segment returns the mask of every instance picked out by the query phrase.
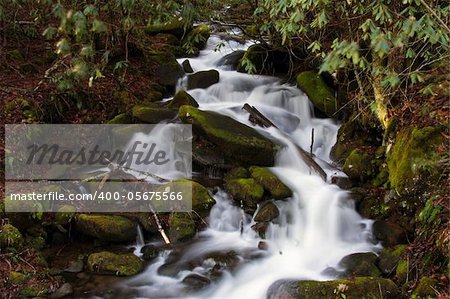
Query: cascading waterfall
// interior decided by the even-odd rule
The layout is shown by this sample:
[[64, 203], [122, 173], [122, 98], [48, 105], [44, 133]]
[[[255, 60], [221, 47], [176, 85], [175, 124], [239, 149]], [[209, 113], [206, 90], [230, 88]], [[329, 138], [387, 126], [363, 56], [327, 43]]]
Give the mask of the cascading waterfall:
[[[313, 117], [311, 104], [305, 95], [295, 87], [281, 83], [278, 79], [265, 76], [255, 76], [238, 73], [217, 65], [218, 61], [226, 54], [249, 47], [232, 41], [219, 51], [214, 51], [215, 44], [222, 42], [218, 37], [210, 37], [207, 49], [197, 58], [189, 60], [194, 71], [217, 69], [220, 73], [220, 82], [206, 89], [197, 89], [188, 91], [198, 102], [201, 110], [210, 110], [227, 115], [249, 126], [248, 114], [241, 109], [244, 103], [254, 106], [275, 123], [277, 127], [290, 136], [289, 140], [273, 128], [264, 129], [255, 127], [259, 132], [286, 146], [277, 154], [275, 167], [270, 169], [293, 191], [293, 197], [285, 201], [276, 201], [280, 214], [275, 223], [270, 224], [266, 233], [267, 251], [259, 250], [257, 245], [261, 240], [251, 227], [254, 223], [250, 217], [245, 217], [242, 235], [240, 224], [243, 218], [241, 209], [233, 204], [224, 191], [220, 191], [215, 194], [216, 205], [211, 209], [209, 226], [194, 243], [187, 246], [179, 259], [183, 261], [192, 260], [210, 252], [235, 250], [243, 261], [233, 273], [228, 272], [200, 292], [192, 292], [187, 295], [182, 280], [192, 273], [203, 275], [215, 267], [215, 261], [208, 259], [192, 270], [182, 269], [173, 277], [158, 274], [158, 268], [166, 262], [170, 252], [165, 251], [141, 274], [125, 282], [123, 286], [127, 293], [142, 298], [174, 297], [211, 298], [265, 298], [268, 287], [278, 279], [291, 279], [326, 280], [335, 278], [325, 269], [336, 266], [342, 257], [351, 253], [375, 251], [377, 246], [370, 242], [371, 221], [363, 219], [356, 213], [352, 201], [348, 200], [348, 194], [334, 185], [329, 184], [313, 173], [300, 157], [293, 142], [305, 149], [309, 149], [311, 141], [311, 132], [314, 127], [314, 138], [313, 153], [322, 160], [329, 161], [329, 153], [336, 140], [338, 125], [330, 119], [318, 119]], [[186, 83], [181, 80], [180, 88]], [[325, 169], [330, 175], [332, 170]]]

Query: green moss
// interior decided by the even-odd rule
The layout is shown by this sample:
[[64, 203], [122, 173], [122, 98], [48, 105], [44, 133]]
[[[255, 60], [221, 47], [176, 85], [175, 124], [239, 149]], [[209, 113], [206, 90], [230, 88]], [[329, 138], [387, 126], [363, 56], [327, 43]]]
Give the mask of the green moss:
[[242, 167], [237, 167], [233, 168], [227, 172], [224, 179], [227, 180], [237, 179], [242, 178], [248, 178], [249, 176], [249, 172], [246, 168]]
[[162, 108], [150, 107], [142, 105], [138, 105], [132, 108], [132, 116], [138, 120], [147, 123], [155, 124], [159, 123], [164, 120], [168, 120], [173, 118], [177, 115], [177, 111], [172, 109]]
[[364, 181], [371, 177], [374, 173], [372, 162], [372, 156], [365, 152], [359, 149], [354, 149], [347, 158], [344, 163], [343, 170], [351, 179], [356, 180]]
[[125, 113], [123, 113], [116, 116], [112, 119], [107, 122], [107, 124], [128, 124], [132, 123], [132, 120], [130, 116]]
[[8, 52], [8, 56], [13, 59], [20, 60], [22, 61], [25, 60], [24, 57], [20, 51], [21, 50], [15, 49], [13, 50], [12, 50]]
[[180, 213], [172, 213], [169, 217], [169, 237], [172, 242], [185, 241], [193, 237], [196, 233], [195, 223], [190, 214], [188, 213], [184, 213], [178, 212]]
[[409, 264], [408, 260], [402, 259], [398, 262], [398, 264], [396, 270], [396, 278], [399, 284], [404, 284], [408, 279], [409, 268]]
[[158, 91], [151, 91], [147, 93], [145, 97], [146, 100], [152, 102], [158, 102], [162, 100], [163, 96], [162, 92]]
[[27, 247], [29, 247], [33, 248], [37, 250], [42, 250], [46, 245], [46, 239], [41, 236], [34, 237], [28, 236], [26, 238], [26, 243]]
[[395, 284], [390, 280], [381, 278], [363, 277], [359, 277], [352, 279], [343, 279], [331, 281], [301, 281], [287, 284], [292, 286], [286, 288], [293, 296], [288, 298], [316, 299], [317, 298], [339, 298], [354, 299], [393, 298], [397, 298], [398, 290]]
[[412, 294], [420, 297], [427, 298], [437, 296], [436, 291], [437, 286], [437, 282], [435, 279], [428, 277], [422, 277], [420, 280], [418, 285]]
[[179, 108], [180, 106], [187, 105], [195, 107], [199, 107], [199, 105], [195, 99], [188, 93], [184, 90], [180, 90], [174, 97], [172, 101], [169, 103], [168, 108]]
[[87, 266], [90, 272], [98, 272], [108, 274], [113, 274], [119, 276], [130, 276], [138, 274], [143, 268], [143, 264], [141, 260], [136, 256], [130, 253], [128, 254], [116, 254], [106, 251], [90, 254], [87, 261]]
[[136, 224], [132, 221], [122, 216], [110, 215], [79, 214], [76, 218], [76, 226], [78, 230], [85, 234], [96, 238], [105, 241], [117, 242], [134, 240], [136, 235]]
[[202, 133], [212, 142], [219, 146], [222, 152], [231, 159], [240, 161], [244, 163], [251, 163], [264, 166], [272, 166], [274, 162], [274, 157], [277, 149], [276, 145], [253, 129], [234, 120], [229, 117], [212, 112], [207, 111], [203, 111], [191, 106], [182, 106], [179, 110], [179, 117], [185, 123], [192, 124], [194, 128]]
[[24, 240], [22, 235], [18, 229], [12, 225], [10, 224], [6, 224], [1, 228], [0, 235], [0, 248], [8, 248], [8, 247], [17, 249], [21, 247], [22, 247]]
[[188, 46], [197, 48], [201, 50], [201, 49], [205, 48], [206, 45], [211, 33], [209, 26], [205, 25], [200, 25], [196, 27], [192, 30], [192, 31], [188, 33], [185, 39], [183, 39], [182, 43], [184, 44], [188, 44]]
[[76, 209], [74, 206], [70, 205], [62, 205], [64, 206], [60, 207], [55, 215], [55, 223], [59, 225], [67, 225], [74, 216], [76, 211]]
[[313, 105], [330, 117], [336, 113], [337, 109], [337, 102], [333, 92], [326, 84], [318, 73], [314, 71], [306, 71], [297, 75], [297, 86], [301, 89], [307, 94]]
[[272, 202], [264, 202], [266, 203], [262, 203], [257, 213], [253, 219], [257, 222], [267, 222], [272, 220], [279, 216], [279, 211], [276, 205]]
[[28, 279], [28, 276], [25, 274], [19, 272], [13, 271], [11, 271], [8, 277], [8, 282], [12, 284], [16, 285], [20, 284], [24, 282]]
[[281, 199], [292, 196], [292, 191], [275, 175], [267, 168], [263, 167], [258, 167], [254, 166], [249, 169], [251, 174], [251, 177], [255, 179], [256, 182], [263, 186], [265, 190], [269, 192], [274, 199]]
[[242, 200], [244, 205], [252, 208], [256, 208], [257, 204], [261, 201], [264, 193], [263, 187], [259, 184], [252, 178], [246, 179], [236, 179], [227, 181], [225, 185], [226, 190], [228, 191], [234, 200], [238, 202]]
[[173, 34], [177, 36], [181, 36], [184, 32], [185, 34], [184, 25], [185, 25], [183, 21], [177, 18], [172, 18], [172, 19], [166, 22], [162, 23], [148, 24], [143, 30], [144, 32], [148, 34], [155, 35], [159, 33], [168, 33]]
[[33, 285], [31, 286], [27, 286], [20, 290], [20, 293], [21, 297], [30, 298], [38, 297], [47, 295], [49, 291], [49, 289], [43, 286]]
[[[397, 190], [400, 194], [408, 194], [421, 187], [427, 181], [432, 182], [439, 173], [437, 159], [438, 161], [437, 148], [443, 142], [443, 138], [440, 133], [442, 129], [434, 127], [416, 128], [410, 127], [400, 131], [397, 135], [394, 145], [387, 155], [387, 159], [389, 170], [389, 178], [391, 186]], [[426, 180], [421, 180], [421, 178], [426, 178]]]

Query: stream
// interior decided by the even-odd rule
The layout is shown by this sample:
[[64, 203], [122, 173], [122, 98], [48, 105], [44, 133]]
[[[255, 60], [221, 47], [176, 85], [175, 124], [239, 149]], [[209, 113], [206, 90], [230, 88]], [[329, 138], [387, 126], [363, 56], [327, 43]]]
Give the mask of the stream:
[[[293, 142], [304, 149], [309, 150], [311, 143], [311, 135], [314, 128], [313, 153], [323, 161], [330, 162], [329, 153], [336, 140], [338, 125], [334, 120], [314, 118], [313, 108], [306, 95], [294, 86], [282, 83], [278, 78], [245, 74], [230, 70], [229, 66], [220, 66], [222, 56], [237, 50], [245, 50], [250, 44], [244, 45], [234, 41], [225, 42], [216, 36], [212, 36], [200, 56], [189, 60], [194, 71], [217, 69], [220, 74], [220, 82], [205, 89], [188, 90], [200, 105], [199, 109], [213, 111], [229, 116], [257, 130], [262, 134], [286, 146], [277, 154], [275, 166], [270, 169], [294, 192], [291, 199], [275, 202], [281, 213], [267, 229], [264, 249], [258, 249], [258, 245], [262, 240], [252, 228], [254, 221], [232, 202], [226, 192], [219, 190], [214, 196], [216, 203], [210, 213], [208, 227], [179, 252], [163, 251], [141, 274], [120, 283], [118, 287], [122, 298], [234, 298], [251, 299], [266, 298], [267, 291], [271, 284], [280, 279], [313, 280], [330, 280], [336, 278], [337, 264], [346, 255], [358, 252], [374, 252], [380, 248], [371, 239], [371, 220], [360, 218], [348, 193], [336, 186], [324, 181], [303, 162]], [[290, 137], [289, 141], [274, 128], [257, 128], [249, 122], [247, 112], [241, 109], [245, 102], [254, 106], [266, 116], [281, 130]], [[197, 288], [187, 283], [189, 277], [205, 284]], [[219, 252], [227, 257], [220, 259], [202, 258]], [[329, 177], [336, 172], [322, 164]], [[218, 51], [214, 51], [217, 44], [223, 41], [225, 45]], [[179, 81], [179, 89], [186, 85], [185, 78]], [[228, 265], [231, 258], [233, 266]], [[175, 263], [177, 268], [169, 267]]]

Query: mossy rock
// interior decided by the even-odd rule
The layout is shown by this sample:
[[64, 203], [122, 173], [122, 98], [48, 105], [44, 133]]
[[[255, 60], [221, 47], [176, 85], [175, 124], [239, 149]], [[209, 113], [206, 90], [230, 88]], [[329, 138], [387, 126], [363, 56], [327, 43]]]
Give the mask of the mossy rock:
[[426, 182], [435, 182], [435, 180], [440, 174], [438, 167], [440, 157], [438, 154], [438, 147], [445, 141], [440, 133], [442, 129], [438, 127], [429, 127], [421, 128], [409, 127], [398, 132], [395, 142], [387, 156], [387, 161], [389, 169], [389, 178], [391, 187], [401, 194], [409, 194], [414, 192]]
[[199, 105], [195, 99], [188, 93], [184, 90], [180, 90], [174, 97], [167, 107], [170, 108], [178, 108], [184, 105], [192, 106], [195, 107], [199, 107]]
[[143, 105], [138, 105], [132, 108], [132, 116], [136, 119], [145, 123], [153, 124], [157, 124], [164, 120], [169, 120], [174, 118], [177, 114], [177, 110], [165, 108], [155, 107], [151, 107]]
[[182, 106], [179, 110], [179, 117], [185, 123], [193, 125], [193, 129], [204, 135], [206, 139], [217, 145], [226, 157], [233, 161], [262, 166], [272, 166], [274, 162], [274, 157], [278, 148], [278, 146], [268, 139], [259, 134], [256, 130], [241, 123], [227, 116], [221, 115], [215, 112], [203, 111], [191, 106]]
[[87, 262], [87, 266], [89, 271], [98, 273], [103, 274], [108, 274], [120, 276], [130, 276], [138, 274], [143, 268], [143, 263], [140, 258], [131, 253], [125, 254], [117, 254], [106, 251], [95, 253], [89, 255]]
[[55, 215], [55, 223], [58, 225], [65, 225], [69, 223], [74, 217], [76, 212], [76, 208], [74, 206], [70, 205], [64, 205], [60, 207]]
[[271, 221], [277, 217], [279, 216], [279, 209], [273, 202], [269, 201], [261, 204], [259, 209], [254, 218], [255, 222], [267, 222]]
[[183, 192], [184, 194], [189, 193], [192, 195], [192, 210], [202, 217], [205, 217], [209, 215], [210, 210], [215, 203], [215, 201], [209, 194], [207, 189], [202, 185], [194, 181], [182, 179], [160, 186], [156, 191], [164, 191], [168, 187], [170, 187], [170, 190], [175, 190]]
[[196, 89], [198, 88], [205, 89], [209, 87], [214, 84], [218, 83], [220, 79], [220, 75], [218, 71], [216, 70], [204, 70], [206, 71], [201, 71], [191, 74], [188, 75], [187, 84], [188, 89]]
[[250, 169], [251, 177], [255, 179], [256, 182], [263, 186], [265, 190], [269, 192], [273, 199], [281, 199], [286, 198], [292, 196], [292, 191], [274, 174], [267, 168], [263, 167], [252, 166]]
[[400, 259], [400, 261], [399, 261], [395, 272], [395, 276], [397, 281], [399, 285], [402, 285], [407, 282], [408, 278], [409, 278], [410, 266], [409, 261], [406, 259]]
[[413, 297], [414, 295], [421, 298], [428, 298], [437, 296], [436, 291], [438, 282], [434, 279], [429, 277], [422, 277], [419, 282], [418, 286], [414, 289], [413, 293]]
[[145, 100], [147, 101], [154, 102], [158, 102], [162, 100], [163, 98], [163, 93], [161, 91], [157, 91], [154, 90], [147, 92], [145, 96]]
[[204, 49], [210, 36], [211, 32], [211, 31], [207, 25], [199, 25], [189, 32], [182, 42], [184, 44], [188, 43], [191, 46], [197, 48], [201, 50]]
[[136, 237], [136, 223], [122, 216], [110, 215], [79, 214], [76, 218], [76, 226], [78, 230], [84, 234], [98, 239], [103, 241], [116, 242], [133, 241]]
[[258, 203], [262, 200], [264, 192], [263, 187], [259, 184], [252, 178], [246, 179], [237, 179], [226, 181], [225, 188], [236, 202], [240, 203], [241, 200], [244, 206], [252, 209], [256, 208]]
[[148, 24], [143, 30], [144, 32], [148, 34], [155, 35], [161, 33], [165, 33], [172, 34], [178, 37], [182, 37], [185, 33], [191, 29], [189, 25], [188, 28], [184, 28], [186, 27], [185, 21], [184, 23], [182, 19], [176, 18], [172, 18], [172, 19], [166, 22], [162, 23]]
[[369, 178], [373, 176], [374, 172], [372, 161], [372, 155], [371, 155], [360, 149], [354, 149], [346, 159], [343, 167], [343, 171], [348, 175], [350, 179], [363, 182]]
[[322, 78], [317, 72], [313, 71], [306, 71], [297, 75], [296, 81], [299, 88], [306, 93], [313, 105], [328, 116], [333, 117], [337, 110], [337, 102], [333, 92], [326, 84]]
[[380, 271], [375, 264], [378, 257], [373, 253], [356, 253], [345, 256], [338, 264], [338, 266], [344, 268], [344, 275], [347, 277], [363, 277], [367, 276], [372, 277], [378, 277], [382, 275]]
[[27, 280], [28, 279], [28, 275], [21, 273], [22, 272], [11, 271], [8, 277], [8, 282], [12, 284], [17, 285], [21, 284]]
[[107, 124], [130, 124], [132, 123], [132, 119], [128, 114], [124, 113], [123, 113], [116, 116], [112, 119], [107, 122]]
[[174, 87], [177, 83], [178, 79], [184, 75], [184, 71], [177, 61], [175, 55], [169, 52], [159, 52], [152, 51], [148, 52], [144, 52], [144, 56], [147, 62], [154, 65], [155, 69], [153, 74], [158, 77], [160, 84], [164, 86], [170, 86]]
[[399, 263], [401, 256], [406, 252], [407, 246], [405, 245], [399, 245], [392, 248], [383, 248], [379, 256], [377, 261], [378, 267], [384, 275], [389, 275], [394, 274], [397, 267]]
[[17, 228], [10, 224], [6, 224], [1, 227], [0, 236], [0, 248], [10, 248], [19, 249], [23, 246], [24, 240], [23, 236]]
[[176, 212], [178, 213], [172, 213], [169, 217], [169, 239], [173, 242], [179, 242], [186, 241], [192, 238], [196, 233], [196, 229], [195, 222], [192, 218], [192, 214], [187, 213]]
[[398, 298], [399, 291], [395, 283], [390, 280], [382, 278], [364, 277], [357, 277], [353, 279], [342, 279], [330, 281], [297, 281], [281, 280], [272, 284], [267, 292], [266, 298], [271, 299], [282, 298], [297, 299], [315, 299], [319, 298], [330, 299], [342, 298], [351, 299], [370, 299], [375, 298], [394, 299]]
[[48, 296], [49, 290], [49, 289], [42, 285], [38, 285], [34, 283], [33, 284], [23, 287], [20, 291], [20, 298], [45, 298], [47, 294]]
[[226, 180], [238, 179], [243, 178], [249, 178], [249, 172], [246, 168], [242, 167], [234, 167], [227, 172], [224, 178]]
[[263, 46], [259, 44], [254, 45], [250, 46], [240, 60], [236, 71], [245, 73], [249, 71], [246, 67], [246, 63], [250, 62], [254, 67], [253, 71], [258, 74], [273, 75], [279, 73], [286, 73], [289, 69], [289, 55], [287, 51], [286, 52], [272, 49], [268, 49]]

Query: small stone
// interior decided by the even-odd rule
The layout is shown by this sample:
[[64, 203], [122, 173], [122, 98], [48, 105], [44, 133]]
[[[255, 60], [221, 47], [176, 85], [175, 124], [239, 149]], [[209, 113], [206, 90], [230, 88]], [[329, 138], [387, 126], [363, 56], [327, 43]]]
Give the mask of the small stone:
[[270, 248], [269, 247], [268, 243], [264, 241], [260, 241], [258, 244], [258, 249], [266, 251]]
[[149, 261], [155, 259], [159, 254], [159, 250], [156, 246], [152, 245], [147, 245], [141, 248], [141, 252], [143, 255], [143, 259], [147, 261]]
[[54, 298], [58, 299], [59, 298], [63, 298], [72, 294], [73, 294], [73, 288], [71, 284], [69, 283], [64, 283], [59, 289], [50, 296], [50, 298]]

